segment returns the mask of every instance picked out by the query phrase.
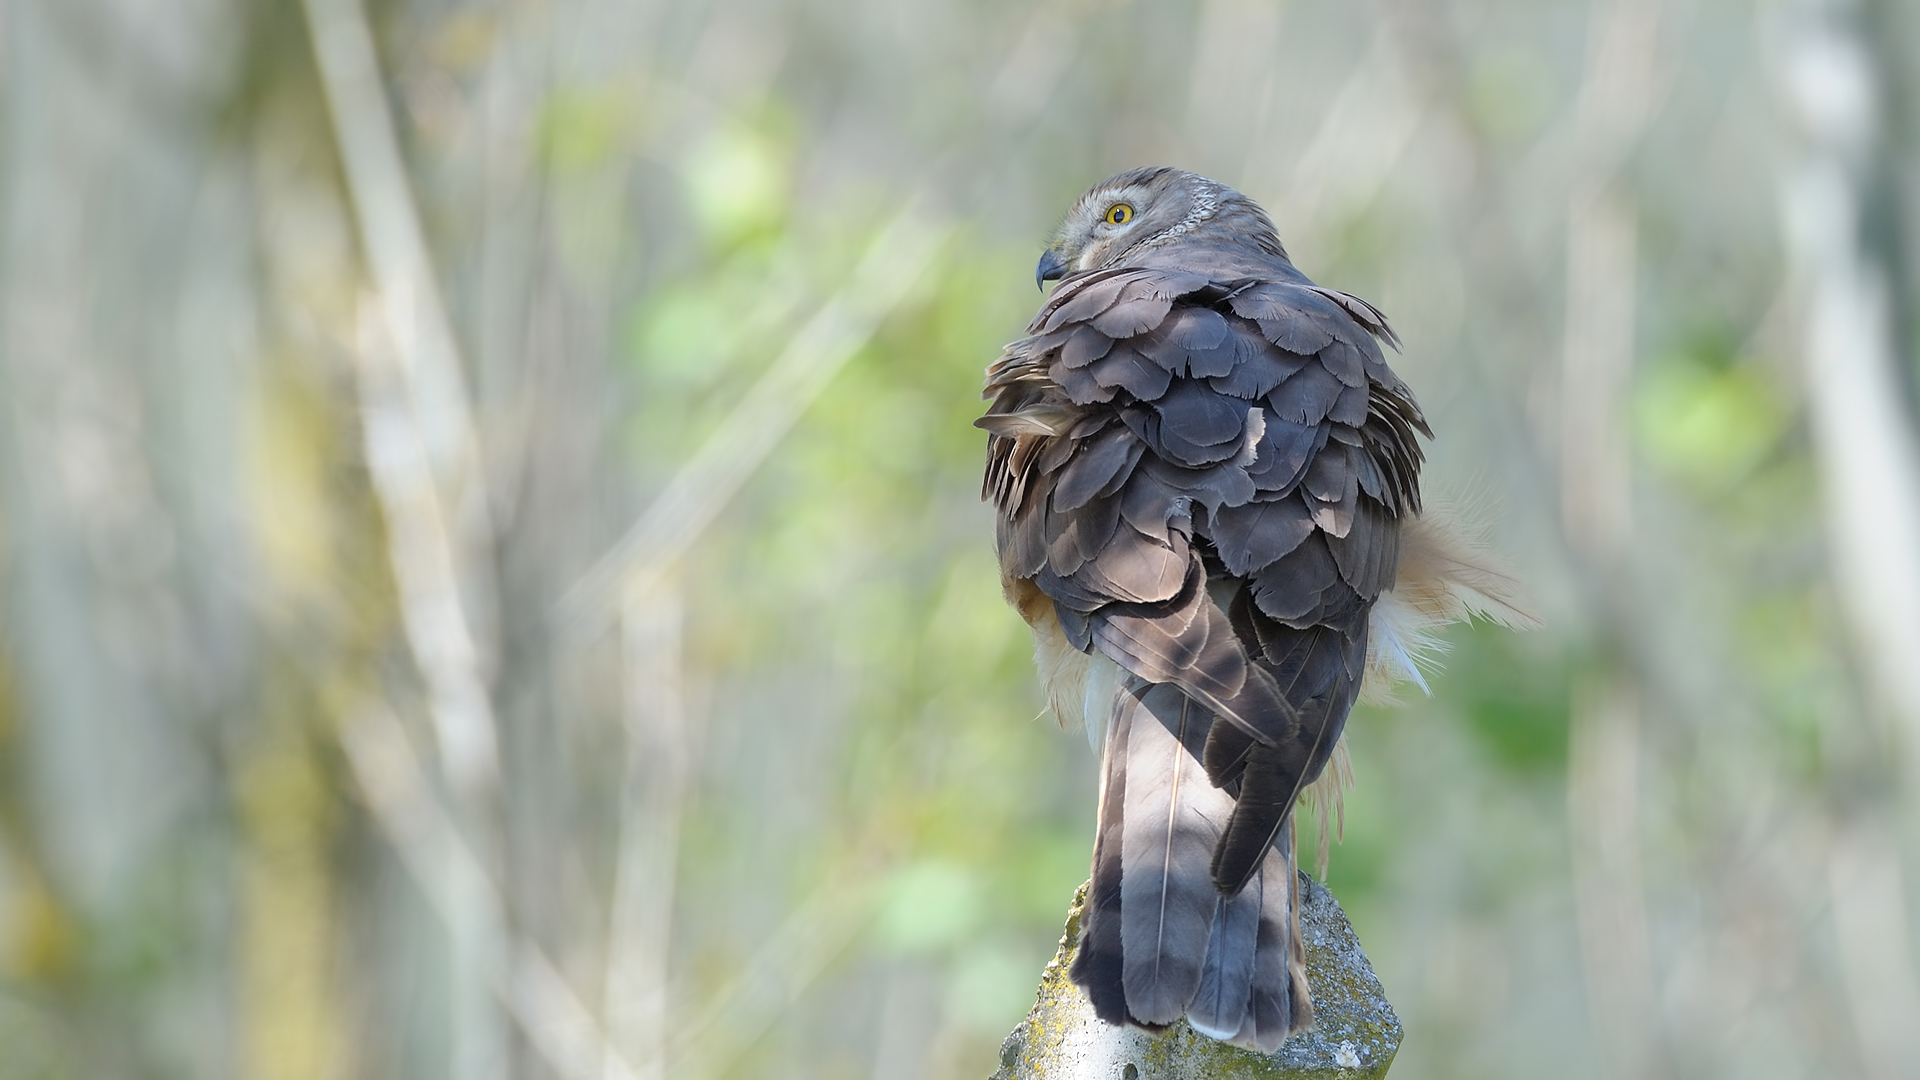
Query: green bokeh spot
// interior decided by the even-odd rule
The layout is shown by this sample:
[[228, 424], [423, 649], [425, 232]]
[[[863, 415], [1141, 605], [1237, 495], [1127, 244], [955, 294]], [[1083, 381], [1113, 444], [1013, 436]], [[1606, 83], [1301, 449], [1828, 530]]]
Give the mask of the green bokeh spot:
[[876, 940], [886, 948], [903, 953], [918, 954], [936, 952], [967, 938], [979, 923], [984, 910], [981, 882], [971, 869], [950, 861], [930, 859], [905, 864], [891, 875], [873, 932]]
[[704, 233], [716, 240], [727, 243], [778, 224], [786, 201], [788, 177], [787, 155], [770, 135], [742, 123], [719, 126], [691, 155], [684, 168], [685, 192]]
[[1567, 751], [1571, 674], [1563, 656], [1533, 646], [1532, 640], [1499, 627], [1482, 624], [1471, 629], [1454, 631], [1454, 649], [1447, 656], [1445, 697], [1461, 704], [1470, 731], [1500, 765], [1517, 774], [1537, 774], [1563, 769]]
[[1708, 358], [1683, 354], [1654, 364], [1639, 384], [1635, 409], [1638, 440], [1646, 459], [1655, 469], [1677, 481], [1701, 491], [1724, 491], [1748, 476], [1772, 450], [1787, 427], [1789, 416], [1785, 402], [1760, 372], [1745, 366], [1716, 367]]

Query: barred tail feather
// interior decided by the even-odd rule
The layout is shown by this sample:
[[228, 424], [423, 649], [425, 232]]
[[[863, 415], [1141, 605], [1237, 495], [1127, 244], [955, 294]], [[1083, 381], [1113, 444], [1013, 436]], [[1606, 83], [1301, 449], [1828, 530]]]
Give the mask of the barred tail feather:
[[1198, 992], [1218, 896], [1207, 868], [1223, 823], [1234, 807], [1231, 797], [1210, 783], [1197, 757], [1212, 717], [1172, 685], [1149, 685], [1135, 678], [1117, 709], [1132, 713], [1127, 750], [1128, 782], [1123, 816], [1122, 867], [1122, 930], [1125, 988], [1129, 1014], [1148, 1025], [1178, 1021]]
[[1299, 902], [1300, 892], [1292, 822], [1280, 831], [1257, 879], [1263, 894], [1251, 1000], [1241, 1028], [1229, 1042], [1271, 1053], [1289, 1036], [1313, 1025], [1313, 1011], [1305, 969], [1305, 952], [1300, 930]]
[[1188, 1019], [1195, 1031], [1226, 1042], [1236, 1039], [1248, 1013], [1255, 974], [1264, 882], [1257, 878], [1232, 898], [1216, 895], [1206, 952], [1202, 965], [1199, 989], [1188, 1009]]
[[1111, 707], [1103, 750], [1100, 800], [1090, 888], [1083, 912], [1081, 939], [1068, 974], [1073, 981], [1086, 989], [1097, 1016], [1105, 1022], [1121, 1026], [1129, 1020], [1123, 981], [1122, 918], [1122, 843], [1124, 824], [1122, 813], [1126, 798], [1126, 759], [1132, 715], [1121, 709], [1118, 697]]
[[1199, 760], [1210, 724], [1222, 722], [1174, 688], [1128, 677], [1119, 687], [1106, 714], [1099, 832], [1096, 838], [1092, 882], [1070, 978], [1085, 988], [1098, 1016], [1109, 1023], [1126, 1023], [1157, 1030], [1185, 1016], [1198, 1032], [1243, 1046], [1269, 1052], [1312, 1019], [1299, 936], [1292, 826], [1282, 827], [1247, 886], [1229, 897], [1216, 889], [1209, 862], [1234, 804], [1231, 796], [1211, 784]]

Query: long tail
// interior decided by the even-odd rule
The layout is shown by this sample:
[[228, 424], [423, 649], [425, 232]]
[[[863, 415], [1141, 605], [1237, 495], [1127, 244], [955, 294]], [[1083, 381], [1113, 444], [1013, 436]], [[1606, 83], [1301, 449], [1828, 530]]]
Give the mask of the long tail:
[[1281, 830], [1257, 872], [1239, 893], [1226, 897], [1215, 888], [1209, 864], [1233, 806], [1233, 797], [1210, 783], [1199, 759], [1214, 717], [1173, 687], [1130, 679], [1114, 700], [1103, 755], [1101, 808], [1094, 855], [1093, 882], [1071, 978], [1086, 989], [1098, 1015], [1107, 1022], [1159, 1029], [1185, 1016], [1196, 1030], [1221, 1040], [1268, 1052], [1313, 1021], [1298, 923], [1297, 869], [1291, 823]]

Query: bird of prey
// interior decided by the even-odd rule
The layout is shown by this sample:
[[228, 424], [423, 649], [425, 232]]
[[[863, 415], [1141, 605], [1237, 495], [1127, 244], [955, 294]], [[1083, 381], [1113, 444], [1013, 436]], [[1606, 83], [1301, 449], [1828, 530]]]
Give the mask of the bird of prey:
[[1071, 975], [1103, 1020], [1158, 1030], [1182, 1018], [1208, 1036], [1268, 1052], [1313, 1021], [1299, 926], [1293, 810], [1307, 785], [1334, 781], [1343, 726], [1367, 676], [1409, 675], [1434, 626], [1473, 613], [1525, 624], [1510, 581], [1446, 528], [1421, 514], [1419, 436], [1432, 434], [1408, 386], [1387, 367], [1379, 342], [1399, 346], [1381, 311], [1362, 299], [1315, 284], [1293, 266], [1266, 212], [1240, 192], [1188, 171], [1145, 167], [1103, 180], [1075, 203], [1037, 266], [1038, 282], [1060, 281], [1027, 330], [986, 372], [987, 414], [975, 423], [990, 433], [982, 495], [996, 507], [996, 541], [1006, 596], [1032, 629], [1037, 661], [1051, 706], [1063, 724], [1082, 723], [1102, 757], [1091, 887]]

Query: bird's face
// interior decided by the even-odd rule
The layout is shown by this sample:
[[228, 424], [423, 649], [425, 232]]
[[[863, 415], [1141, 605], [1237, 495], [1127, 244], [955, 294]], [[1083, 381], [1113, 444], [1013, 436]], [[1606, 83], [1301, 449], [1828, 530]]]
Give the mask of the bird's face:
[[1190, 229], [1203, 213], [1211, 213], [1212, 199], [1201, 197], [1212, 193], [1218, 186], [1201, 177], [1174, 169], [1154, 168], [1123, 173], [1097, 184], [1075, 202], [1035, 269], [1037, 284], [1112, 264], [1134, 247], [1186, 225]]

